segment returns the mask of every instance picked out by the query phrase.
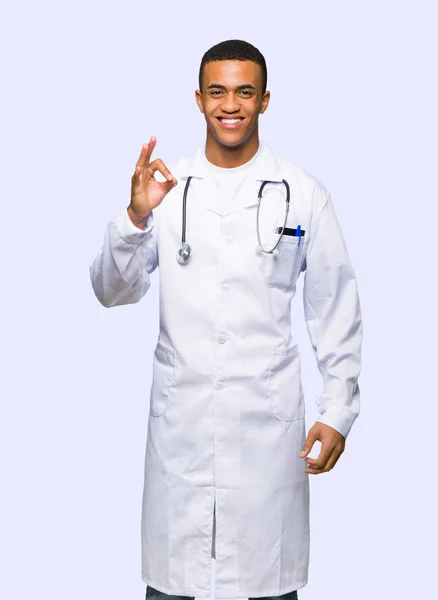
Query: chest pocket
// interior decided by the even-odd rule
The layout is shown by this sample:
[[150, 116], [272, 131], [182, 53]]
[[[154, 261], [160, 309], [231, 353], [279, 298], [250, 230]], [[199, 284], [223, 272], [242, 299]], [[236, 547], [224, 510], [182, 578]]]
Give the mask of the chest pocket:
[[[262, 252], [262, 266], [266, 285], [282, 289], [289, 289], [294, 285], [300, 273], [303, 264], [308, 233], [306, 220], [300, 210], [297, 210], [297, 197], [291, 189], [291, 197], [288, 215], [285, 227], [289, 229], [296, 229], [299, 223], [305, 232], [298, 245], [299, 238], [290, 231], [282, 235], [273, 254]], [[270, 249], [274, 247], [279, 237], [278, 228], [282, 228], [284, 224], [286, 201], [286, 192], [284, 184], [269, 182], [264, 190], [260, 207], [259, 223], [262, 244], [265, 249]]]
[[296, 282], [300, 274], [305, 254], [306, 243], [302, 237], [300, 245], [298, 245], [298, 238], [286, 236], [285, 234], [277, 246], [276, 251], [272, 254], [263, 253], [263, 265], [265, 281], [266, 285], [282, 289], [288, 289]]

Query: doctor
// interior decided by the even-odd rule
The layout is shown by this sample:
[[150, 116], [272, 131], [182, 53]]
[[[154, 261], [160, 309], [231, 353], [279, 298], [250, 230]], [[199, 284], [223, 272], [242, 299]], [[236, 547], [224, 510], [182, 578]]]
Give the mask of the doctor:
[[[270, 105], [264, 56], [252, 44], [230, 39], [213, 47], [202, 56], [196, 102], [206, 121], [206, 144], [191, 157], [179, 160], [170, 169], [160, 158], [151, 159], [157, 142], [153, 136], [143, 147], [133, 175], [130, 205], [108, 224], [102, 247], [89, 263], [93, 290], [104, 307], [138, 303], [150, 288], [150, 274], [159, 266], [160, 300], [160, 331], [153, 358], [153, 378], [150, 393], [140, 387], [145, 402], [150, 401], [141, 524], [142, 578], [147, 585], [147, 598], [210, 597], [211, 557], [216, 559], [215, 598], [283, 597], [294, 600], [308, 579], [309, 553], [309, 476], [331, 471], [344, 450], [346, 438], [359, 412], [359, 386], [362, 323], [357, 283], [329, 191], [320, 181], [298, 166], [276, 156], [267, 144], [259, 141], [258, 120]], [[306, 433], [300, 355], [291, 327], [290, 307], [301, 272], [306, 324], [324, 386], [315, 400], [321, 416]], [[191, 249], [189, 260], [176, 260], [184, 239]], [[313, 459], [307, 456], [317, 440], [321, 442], [320, 455]], [[261, 251], [257, 233], [257, 220], [263, 249], [275, 252]], [[288, 186], [291, 195], [285, 222]], [[257, 196], [265, 180], [261, 202]]]

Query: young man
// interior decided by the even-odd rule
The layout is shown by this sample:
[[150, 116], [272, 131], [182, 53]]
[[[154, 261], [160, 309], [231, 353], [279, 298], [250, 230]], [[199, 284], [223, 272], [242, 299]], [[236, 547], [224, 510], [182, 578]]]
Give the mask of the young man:
[[[161, 159], [151, 160], [156, 138], [143, 146], [132, 180], [131, 203], [107, 227], [103, 245], [90, 264], [91, 281], [98, 300], [107, 307], [138, 302], [150, 288], [150, 273], [159, 266], [160, 290], [160, 334], [155, 348], [146, 451], [142, 519], [142, 579], [147, 585], [147, 597], [209, 597], [211, 557], [216, 557], [215, 598], [284, 596], [292, 600], [307, 582], [309, 554], [309, 475], [331, 471], [344, 450], [345, 440], [359, 412], [359, 377], [362, 327], [357, 284], [329, 193], [322, 183], [301, 168], [275, 156], [269, 146], [258, 139], [258, 117], [267, 110], [269, 99], [265, 59], [255, 47], [238, 39], [220, 43], [206, 52], [201, 62], [196, 100], [207, 124], [206, 144], [193, 157], [179, 160], [170, 170]], [[291, 331], [290, 305], [300, 273], [304, 271], [304, 306], [306, 323], [325, 389], [316, 399], [321, 418], [306, 432], [299, 349]], [[307, 457], [316, 439], [322, 443], [318, 458]]]

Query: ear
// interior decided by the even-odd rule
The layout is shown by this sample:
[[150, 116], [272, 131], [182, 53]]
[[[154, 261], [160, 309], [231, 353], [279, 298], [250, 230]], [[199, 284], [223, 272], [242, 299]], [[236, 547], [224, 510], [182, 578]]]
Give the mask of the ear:
[[195, 96], [197, 104], [201, 113], [205, 112], [204, 111], [203, 108], [202, 95], [201, 91], [198, 89], [196, 89], [195, 92]]
[[266, 110], [269, 104], [270, 98], [270, 93], [269, 91], [265, 91], [265, 92], [262, 99], [261, 106], [260, 114], [263, 114]]

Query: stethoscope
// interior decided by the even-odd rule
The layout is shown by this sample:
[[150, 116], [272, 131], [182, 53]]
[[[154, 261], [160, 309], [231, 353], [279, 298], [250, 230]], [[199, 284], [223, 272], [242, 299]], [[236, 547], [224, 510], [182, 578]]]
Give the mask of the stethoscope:
[[[259, 214], [262, 195], [265, 185], [273, 182], [267, 181], [263, 181], [258, 192], [258, 201], [256, 227], [259, 247], [261, 251], [270, 254], [274, 253], [283, 235], [283, 232], [286, 225], [289, 210], [290, 200], [290, 188], [288, 183], [285, 179], [281, 179], [286, 188], [286, 208], [284, 222], [280, 235], [274, 247], [269, 250], [264, 249], [260, 238], [259, 223]], [[184, 265], [188, 262], [191, 256], [191, 246], [185, 241], [186, 237], [186, 215], [187, 193], [191, 178], [189, 175], [186, 182], [183, 197], [182, 220], [182, 234], [181, 247], [177, 253], [177, 260], [179, 264]]]

